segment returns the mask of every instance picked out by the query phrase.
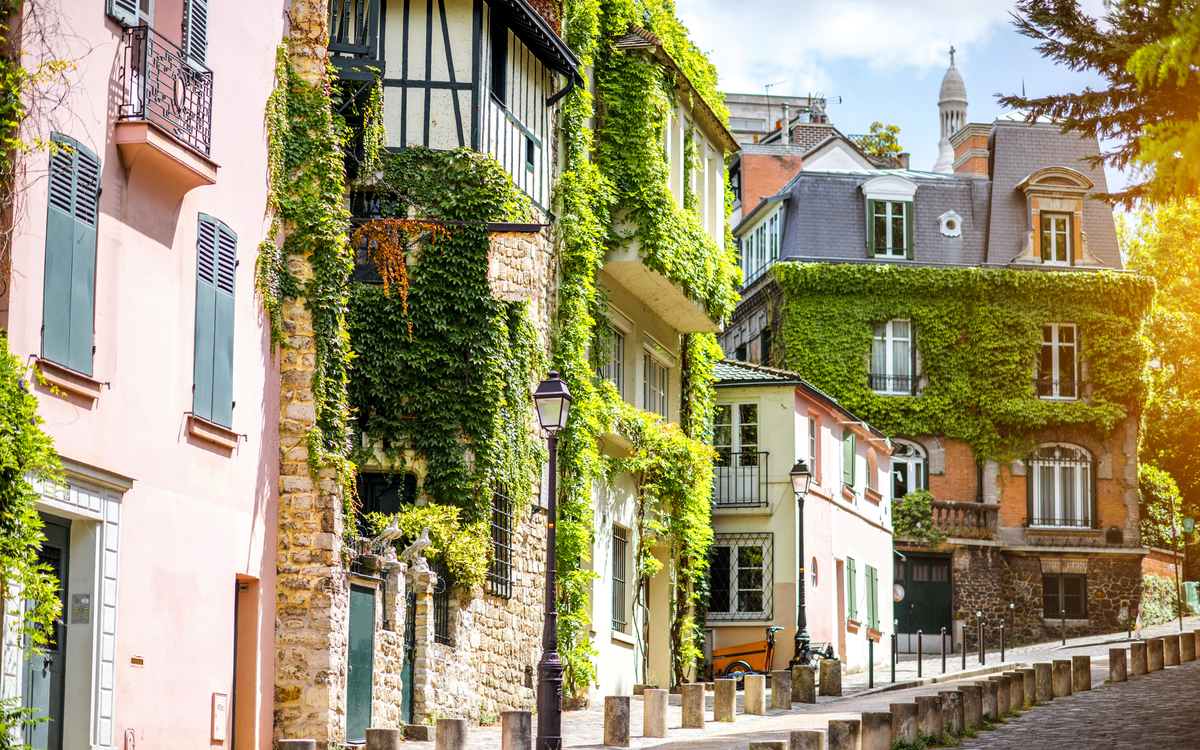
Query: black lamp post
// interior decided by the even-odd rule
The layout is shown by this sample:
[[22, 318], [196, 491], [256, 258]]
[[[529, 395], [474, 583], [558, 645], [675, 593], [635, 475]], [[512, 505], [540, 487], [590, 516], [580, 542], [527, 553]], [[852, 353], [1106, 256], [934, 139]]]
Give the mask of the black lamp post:
[[797, 543], [799, 559], [798, 578], [798, 598], [797, 627], [794, 643], [795, 653], [788, 666], [805, 665], [809, 664], [809, 647], [810, 639], [806, 628], [805, 597], [805, 577], [806, 573], [803, 535], [804, 531], [803, 512], [805, 498], [808, 493], [812, 475], [810, 468], [804, 460], [798, 459], [789, 474], [797, 501], [798, 532]]
[[542, 428], [548, 433], [549, 456], [545, 596], [545, 616], [542, 639], [543, 653], [538, 665], [538, 706], [536, 750], [562, 750], [561, 718], [563, 666], [558, 654], [556, 591], [556, 460], [558, 433], [565, 428], [572, 399], [566, 383], [558, 377], [557, 371], [551, 371], [533, 394]]

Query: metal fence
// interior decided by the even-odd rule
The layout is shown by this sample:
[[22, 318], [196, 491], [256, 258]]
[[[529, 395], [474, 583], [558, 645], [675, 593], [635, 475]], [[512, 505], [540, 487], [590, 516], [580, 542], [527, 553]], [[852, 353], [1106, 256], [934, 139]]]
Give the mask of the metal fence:
[[1036, 380], [1037, 393], [1040, 398], [1076, 399], [1081, 397], [1085, 383], [1080, 381], [1044, 379]]
[[750, 507], [765, 506], [767, 502], [766, 484], [768, 476], [768, 452], [737, 452], [719, 451], [714, 463], [712, 502], [714, 506], [725, 507]]
[[628, 530], [618, 526], [613, 526], [613, 543], [612, 547], [613, 563], [612, 576], [613, 580], [612, 601], [612, 629], [623, 633], [627, 632], [626, 605]]
[[870, 389], [877, 392], [892, 393], [914, 393], [916, 379], [911, 375], [891, 375], [870, 373], [868, 376]]
[[210, 154], [213, 86], [213, 74], [207, 67], [191, 59], [178, 47], [145, 25], [128, 28], [125, 33], [125, 58], [122, 70], [122, 97], [118, 117], [123, 120], [144, 120], [153, 123], [182, 143], [206, 156]]
[[451, 620], [451, 590], [455, 582], [449, 570], [439, 561], [430, 561], [431, 570], [436, 574], [438, 580], [434, 590], [433, 599], [434, 621], [434, 641], [439, 644], [452, 645]]
[[493, 493], [491, 523], [492, 555], [486, 581], [488, 593], [504, 598], [510, 598], [513, 590], [513, 563], [512, 559], [514, 518], [512, 513], [513, 503], [512, 499], [500, 493]]

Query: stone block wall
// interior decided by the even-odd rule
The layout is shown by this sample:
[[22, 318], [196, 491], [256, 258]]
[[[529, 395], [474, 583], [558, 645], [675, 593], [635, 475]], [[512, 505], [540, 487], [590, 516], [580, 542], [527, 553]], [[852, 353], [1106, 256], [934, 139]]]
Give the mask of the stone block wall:
[[[978, 648], [977, 612], [982, 612], [982, 619], [992, 627], [999, 624], [1002, 617], [1007, 621], [1009, 600], [1004, 597], [1003, 574], [1003, 560], [999, 546], [964, 546], [954, 548], [951, 561], [952, 603], [954, 619], [966, 622], [965, 638], [968, 649]], [[989, 637], [988, 643], [993, 643], [994, 635]]]
[[386, 564], [383, 577], [385, 585], [377, 598], [374, 652], [371, 726], [379, 728], [401, 728], [404, 724], [401, 712], [402, 702], [402, 673], [405, 645], [404, 641], [406, 578], [407, 565], [398, 561]]

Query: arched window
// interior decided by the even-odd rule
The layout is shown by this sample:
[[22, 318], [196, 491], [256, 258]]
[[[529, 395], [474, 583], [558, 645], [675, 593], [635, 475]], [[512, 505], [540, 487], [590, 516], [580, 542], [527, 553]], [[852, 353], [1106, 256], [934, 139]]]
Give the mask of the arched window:
[[926, 488], [927, 480], [927, 460], [925, 450], [918, 444], [900, 440], [895, 440], [892, 456], [892, 498], [902, 498], [913, 490]]
[[1093, 506], [1093, 457], [1085, 448], [1067, 444], [1046, 444], [1039, 447], [1030, 457], [1028, 463], [1027, 485], [1029, 526], [1093, 528], [1097, 521]]

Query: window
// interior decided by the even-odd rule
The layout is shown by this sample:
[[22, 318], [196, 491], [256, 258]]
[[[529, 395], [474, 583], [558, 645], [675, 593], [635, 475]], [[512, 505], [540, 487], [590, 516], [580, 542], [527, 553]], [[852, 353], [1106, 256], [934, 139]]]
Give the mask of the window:
[[766, 480], [766, 452], [758, 452], [758, 404], [718, 404], [714, 411], [714, 444], [717, 454], [714, 464], [713, 486], [713, 504], [721, 506], [756, 506], [766, 502], [766, 494], [762, 485]]
[[781, 209], [776, 209], [773, 213], [742, 237], [742, 252], [744, 284], [748, 285], [756, 279], [778, 259], [781, 242]]
[[857, 622], [859, 618], [857, 604], [857, 600], [856, 561], [852, 558], [846, 557], [846, 570], [847, 592], [848, 614], [849, 619]]
[[879, 625], [878, 598], [878, 580], [877, 570], [873, 567], [868, 565], [865, 572], [866, 588], [866, 593], [867, 624], [869, 628], [878, 629]]
[[874, 324], [873, 341], [869, 366], [869, 383], [872, 390], [878, 393], [891, 394], [913, 394], [915, 390], [916, 348], [914, 344], [914, 334], [910, 321], [905, 319], [886, 321]]
[[1092, 528], [1097, 520], [1093, 511], [1093, 464], [1091, 455], [1083, 448], [1062, 444], [1042, 445], [1028, 460], [1027, 491], [1029, 526], [1044, 526]]
[[1048, 619], [1087, 619], [1086, 600], [1086, 575], [1058, 573], [1050, 573], [1043, 571], [1043, 590], [1044, 617]]
[[236, 265], [236, 235], [224, 224], [211, 216], [199, 214], [197, 248], [197, 285], [194, 350], [193, 415], [228, 428], [232, 427], [233, 397], [234, 305], [234, 286]]
[[668, 401], [669, 373], [668, 368], [647, 352], [644, 355], [643, 408], [647, 411], [658, 414], [664, 418], [668, 418]]
[[[356, 514], [359, 524], [359, 534], [364, 537], [371, 537], [371, 530], [368, 526], [366, 515], [373, 513], [392, 515], [399, 512], [402, 506], [415, 504], [417, 491], [417, 477], [413, 474], [391, 474], [384, 472], [361, 472], [357, 478], [357, 492], [360, 503], [360, 512]], [[400, 544], [412, 543], [414, 538]]]
[[434, 639], [435, 643], [446, 645], [452, 645], [451, 597], [455, 579], [449, 569], [439, 560], [429, 560], [431, 570], [437, 575], [437, 582], [434, 589], [433, 598], [434, 620]]
[[607, 330], [607, 335], [598, 334], [594, 343], [598, 352], [599, 366], [597, 372], [597, 377], [610, 380], [615, 386], [619, 395], [624, 399], [624, 390], [625, 374], [624, 370], [625, 356], [625, 333], [618, 328], [610, 326]]
[[772, 330], [769, 328], [764, 328], [761, 332], [759, 337], [760, 343], [759, 362], [766, 365], [770, 366], [771, 362]]
[[870, 200], [872, 221], [870, 226], [873, 255], [903, 258], [911, 258], [910, 216], [912, 204], [908, 202], [885, 200]]
[[514, 522], [512, 498], [495, 491], [492, 496], [491, 519], [491, 530], [492, 553], [487, 579], [487, 592], [503, 598], [511, 598], [514, 578], [512, 557]]
[[507, 105], [507, 72], [508, 50], [508, 30], [506, 26], [498, 16], [497, 10], [493, 8], [492, 12], [490, 33], [491, 39], [491, 69], [490, 90], [493, 97], [502, 105]]
[[612, 558], [612, 629], [622, 633], [628, 633], [626, 597], [629, 530], [614, 524], [613, 529]]
[[42, 337], [42, 357], [90, 377], [93, 370], [93, 323], [99, 185], [101, 164], [98, 158], [74, 139], [54, 132], [52, 136], [53, 147], [50, 152], [44, 283]]
[[1067, 215], [1051, 214], [1041, 214], [1041, 253], [1043, 263], [1069, 264], [1071, 260], [1071, 217]]
[[811, 415], [808, 419], [808, 442], [810, 470], [813, 474], [813, 480], [816, 481], [818, 474], [819, 448], [818, 440], [819, 428], [819, 417]]
[[526, 169], [533, 170], [535, 166], [535, 145], [533, 140], [529, 136], [525, 136], [525, 155]]
[[853, 488], [856, 480], [856, 436], [847, 428], [844, 432], [842, 444], [843, 453], [842, 458], [842, 483], [847, 487]]
[[709, 558], [710, 600], [708, 614], [709, 620], [733, 620], [770, 619], [773, 615], [773, 534], [716, 534]]
[[902, 498], [910, 492], [924, 488], [926, 484], [926, 458], [924, 449], [917, 444], [895, 440], [892, 456], [892, 498]]
[[1078, 371], [1078, 348], [1076, 325], [1052, 323], [1043, 325], [1043, 342], [1038, 363], [1037, 388], [1039, 397], [1046, 399], [1076, 399], [1079, 394]]

